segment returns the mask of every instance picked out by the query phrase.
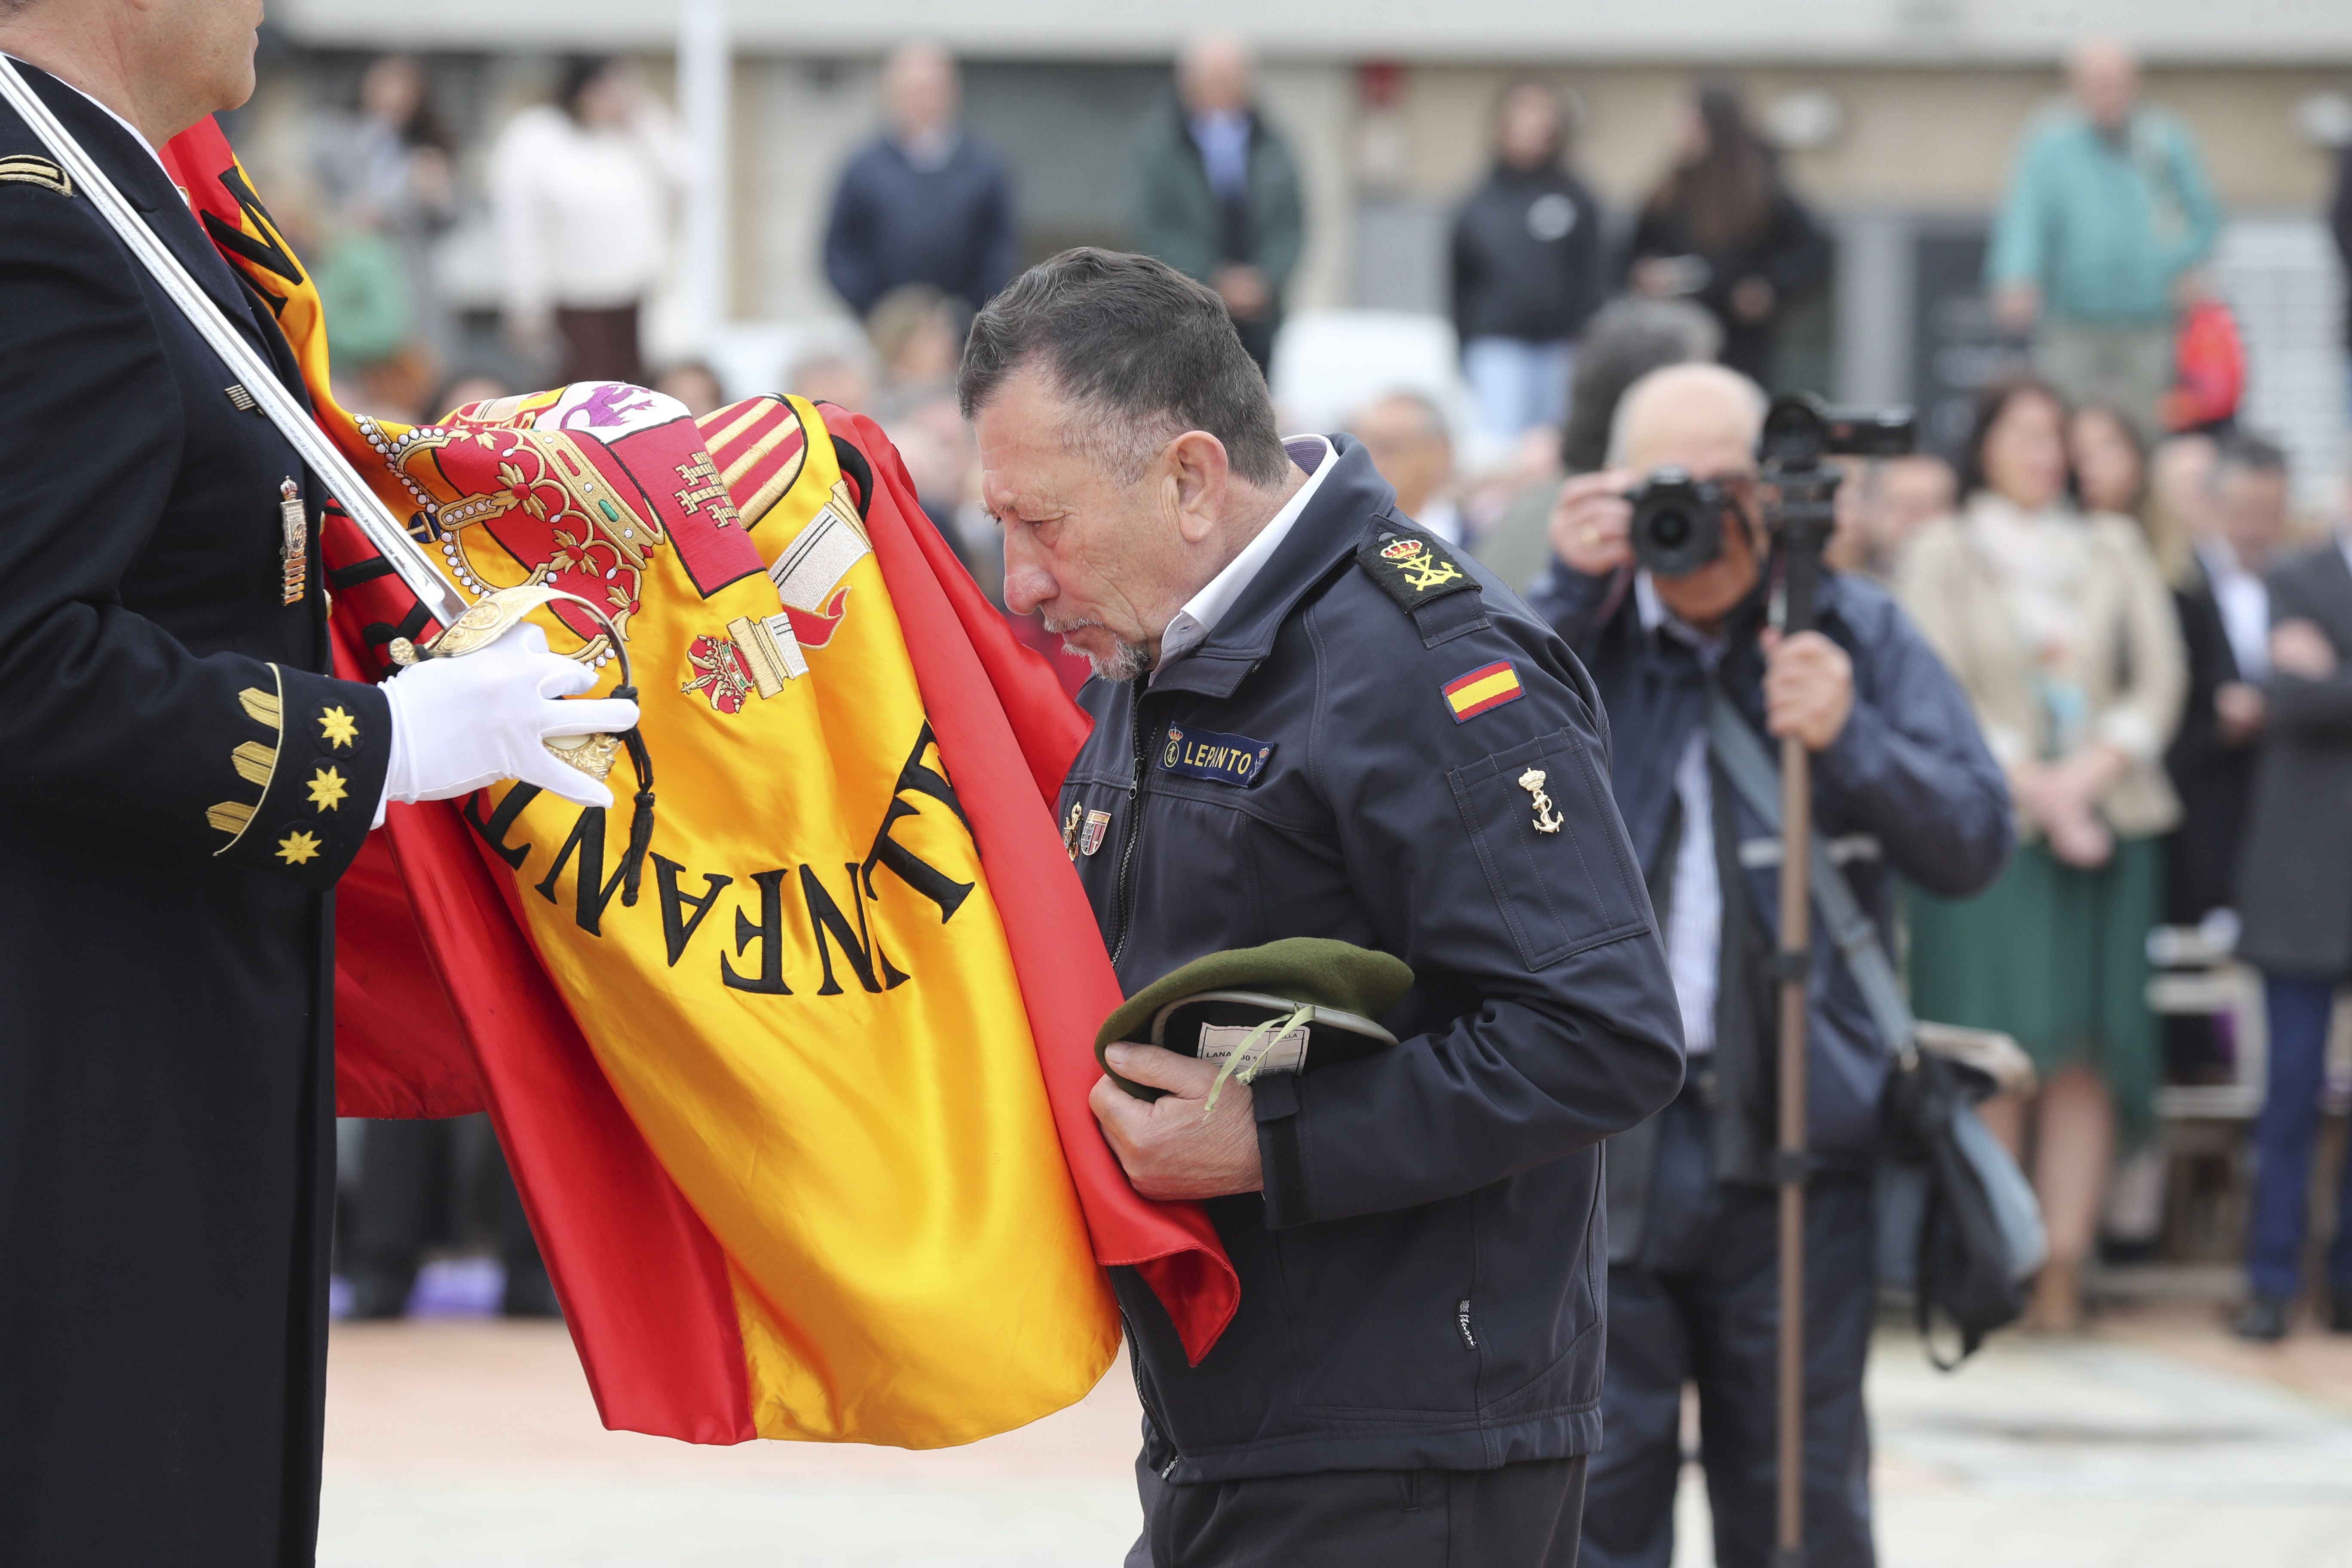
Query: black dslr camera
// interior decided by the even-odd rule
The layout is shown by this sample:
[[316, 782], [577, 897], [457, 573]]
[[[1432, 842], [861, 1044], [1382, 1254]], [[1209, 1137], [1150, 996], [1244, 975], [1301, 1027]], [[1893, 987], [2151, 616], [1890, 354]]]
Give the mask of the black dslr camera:
[[[1887, 457], [1907, 454], [1914, 447], [1916, 425], [1909, 408], [1874, 410], [1831, 407], [1807, 395], [1790, 395], [1774, 400], [1759, 439], [1759, 454], [1769, 491], [1764, 522], [1775, 533], [1801, 510], [1808, 524], [1817, 520], [1825, 531], [1839, 474], [1822, 468], [1822, 459], [1830, 456]], [[1627, 494], [1633, 508], [1629, 537], [1637, 561], [1657, 576], [1680, 576], [1700, 569], [1721, 554], [1726, 521], [1735, 513], [1735, 499], [1722, 487], [1676, 468], [1664, 467]]]
[[1725, 517], [1733, 510], [1734, 500], [1721, 486], [1697, 479], [1680, 467], [1665, 466], [1656, 469], [1627, 496], [1633, 508], [1629, 537], [1637, 560], [1655, 575], [1673, 577], [1696, 571], [1721, 554]]

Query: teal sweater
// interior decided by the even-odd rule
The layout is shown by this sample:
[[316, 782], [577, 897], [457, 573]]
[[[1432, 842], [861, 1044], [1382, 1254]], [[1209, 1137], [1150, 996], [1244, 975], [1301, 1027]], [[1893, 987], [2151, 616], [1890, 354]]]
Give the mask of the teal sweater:
[[2159, 324], [2171, 320], [2174, 280], [2208, 256], [2221, 222], [2190, 136], [2178, 121], [2158, 110], [2135, 110], [2121, 142], [2109, 139], [2076, 110], [2046, 117], [2025, 142], [1996, 226], [1987, 262], [1987, 281], [1993, 289], [2021, 281], [2039, 285], [2048, 316], [2061, 321], [2119, 325]]

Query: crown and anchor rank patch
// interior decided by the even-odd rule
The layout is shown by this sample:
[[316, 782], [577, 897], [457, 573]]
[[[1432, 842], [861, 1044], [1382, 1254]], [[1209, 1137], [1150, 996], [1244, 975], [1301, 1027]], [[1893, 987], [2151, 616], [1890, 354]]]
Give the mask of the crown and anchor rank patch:
[[1158, 767], [1165, 773], [1245, 788], [1255, 788], [1263, 777], [1276, 746], [1244, 736], [1171, 726], [1161, 747]]
[[1454, 593], [1477, 590], [1477, 581], [1437, 541], [1425, 535], [1382, 530], [1378, 538], [1357, 551], [1357, 561], [1383, 590], [1408, 613]]

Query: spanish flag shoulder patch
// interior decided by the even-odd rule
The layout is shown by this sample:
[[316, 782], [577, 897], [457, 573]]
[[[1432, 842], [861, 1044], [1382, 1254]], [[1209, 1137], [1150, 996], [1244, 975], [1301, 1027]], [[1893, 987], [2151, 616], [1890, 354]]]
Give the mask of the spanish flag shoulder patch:
[[1513, 665], [1507, 660], [1491, 663], [1465, 673], [1444, 684], [1442, 690], [1454, 721], [1460, 723], [1522, 697], [1525, 691]]

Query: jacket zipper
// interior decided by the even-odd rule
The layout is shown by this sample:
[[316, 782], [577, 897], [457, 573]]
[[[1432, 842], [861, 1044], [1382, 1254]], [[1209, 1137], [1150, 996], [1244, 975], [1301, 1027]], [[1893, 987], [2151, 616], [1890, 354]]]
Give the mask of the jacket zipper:
[[1114, 940], [1109, 953], [1114, 967], [1121, 958], [1129, 934], [1130, 920], [1131, 874], [1141, 825], [1139, 804], [1142, 796], [1148, 748], [1143, 712], [1146, 676], [1138, 676], [1134, 681], [1131, 700], [1132, 773], [1128, 798], [1127, 826], [1115, 889]]
[[[1131, 700], [1131, 773], [1129, 792], [1126, 831], [1115, 888], [1115, 938], [1109, 952], [1115, 967], [1126, 946], [1130, 922], [1131, 876], [1141, 824], [1140, 810], [1148, 748], [1142, 705], [1148, 676], [1138, 676], [1133, 684]], [[1122, 1308], [1120, 1315], [1127, 1340], [1131, 1378], [1147, 1420], [1172, 1451], [1176, 1446], [1141, 1373], [1139, 1342]], [[1161, 1479], [1167, 1479], [1181, 1460], [1181, 1451], [1158, 1470]]]
[[[1120, 1316], [1126, 1338], [1131, 1375], [1139, 1403], [1154, 1431], [1173, 1450], [1175, 1446], [1140, 1373], [1139, 1345], [1122, 1306]], [[1181, 1460], [1181, 1452], [1157, 1470], [1161, 1479], [1167, 1479]]]

